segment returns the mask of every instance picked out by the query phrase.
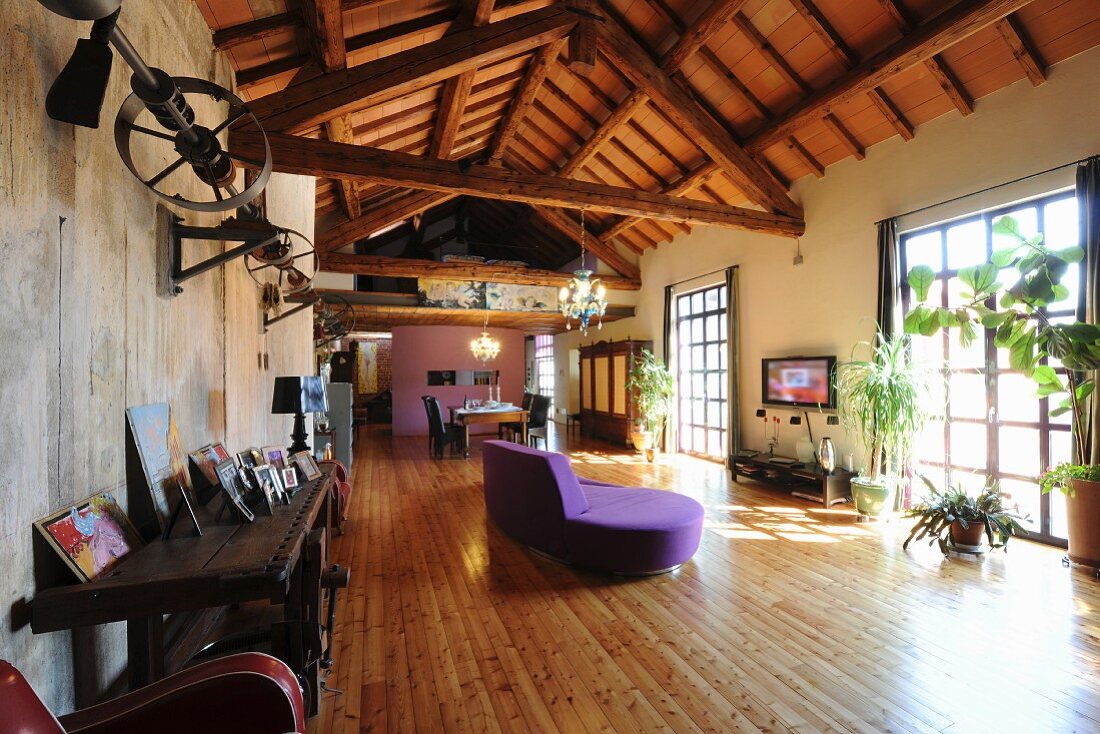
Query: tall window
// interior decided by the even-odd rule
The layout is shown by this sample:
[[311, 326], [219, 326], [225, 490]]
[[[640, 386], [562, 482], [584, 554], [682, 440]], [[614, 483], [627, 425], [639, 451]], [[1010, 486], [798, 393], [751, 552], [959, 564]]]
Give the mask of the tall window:
[[684, 452], [722, 460], [726, 456], [728, 414], [726, 285], [725, 284], [678, 296], [676, 300], [676, 313], [678, 340], [678, 392], [680, 401], [678, 410], [679, 448]]
[[[549, 396], [553, 401], [555, 384], [553, 344], [553, 337], [549, 335], [535, 335], [535, 358], [538, 390], [541, 395]], [[549, 415], [553, 417], [553, 405], [551, 404]]]
[[[1037, 478], [1052, 465], [1071, 460], [1070, 416], [1049, 417], [1049, 399], [1037, 397], [1034, 382], [1009, 368], [1007, 352], [993, 347], [993, 330], [986, 330], [966, 349], [959, 344], [957, 331], [912, 339], [916, 355], [944, 367], [943, 387], [936, 399], [936, 416], [929, 424], [917, 450], [918, 470], [937, 484], [948, 481], [977, 489], [987, 475], [1000, 481], [1001, 490], [1009, 494], [1032, 519], [1025, 525], [1034, 539], [1058, 543], [1066, 537], [1065, 504], [1060, 492], [1041, 496]], [[938, 275], [928, 299], [945, 307], [962, 304], [965, 287], [957, 276], [960, 268], [986, 263], [993, 251], [1008, 247], [1010, 241], [992, 233], [992, 223], [1003, 215], [1013, 215], [1026, 237], [1042, 232], [1046, 244], [1057, 250], [1079, 244], [1077, 204], [1072, 191], [906, 233], [901, 238], [901, 264], [903, 274], [916, 265], [929, 265]], [[1052, 321], [1072, 321], [1080, 287], [1081, 265], [1072, 266], [1061, 282], [1070, 290], [1068, 296], [1046, 310]], [[907, 311], [913, 304], [912, 290], [903, 286], [903, 308]], [[1000, 280], [1008, 286], [1015, 281], [1015, 269], [1003, 270]], [[1064, 374], [1060, 365], [1051, 360], [1051, 365]]]

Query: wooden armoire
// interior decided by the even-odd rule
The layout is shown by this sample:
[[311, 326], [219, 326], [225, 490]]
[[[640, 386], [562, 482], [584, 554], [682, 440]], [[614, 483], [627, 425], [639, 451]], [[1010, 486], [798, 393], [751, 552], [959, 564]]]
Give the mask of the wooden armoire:
[[643, 348], [652, 350], [652, 341], [627, 340], [623, 341], [602, 341], [579, 348], [580, 400], [582, 430], [586, 436], [606, 440], [614, 443], [630, 445], [635, 421], [639, 417], [632, 391], [627, 390], [626, 385], [629, 373]]

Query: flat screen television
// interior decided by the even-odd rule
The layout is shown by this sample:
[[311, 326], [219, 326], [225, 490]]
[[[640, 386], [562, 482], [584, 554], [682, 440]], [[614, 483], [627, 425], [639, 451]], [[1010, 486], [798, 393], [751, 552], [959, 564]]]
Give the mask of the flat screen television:
[[767, 358], [762, 360], [762, 394], [764, 404], [795, 407], [808, 407], [835, 408], [835, 392], [833, 386], [832, 376], [836, 361], [836, 356]]

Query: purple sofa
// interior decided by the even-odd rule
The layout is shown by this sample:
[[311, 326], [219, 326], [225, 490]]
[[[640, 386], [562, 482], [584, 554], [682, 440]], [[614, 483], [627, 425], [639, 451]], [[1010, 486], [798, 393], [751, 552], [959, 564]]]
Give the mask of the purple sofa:
[[489, 517], [511, 537], [535, 550], [562, 561], [594, 569], [626, 574], [649, 574], [671, 570], [692, 558], [700, 543], [704, 510], [696, 500], [673, 492], [641, 488], [628, 488], [576, 477], [566, 456], [494, 440], [485, 442], [483, 452], [485, 502]]

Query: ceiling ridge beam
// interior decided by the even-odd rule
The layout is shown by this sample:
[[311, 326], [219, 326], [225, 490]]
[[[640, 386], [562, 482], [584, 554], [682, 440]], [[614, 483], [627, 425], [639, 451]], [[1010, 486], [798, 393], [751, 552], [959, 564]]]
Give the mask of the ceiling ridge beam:
[[467, 30], [357, 66], [314, 79], [254, 101], [251, 106], [265, 129], [276, 131], [301, 131], [337, 116], [373, 106], [437, 84], [454, 75], [535, 49], [567, 35], [576, 22], [576, 15], [556, 6], [552, 6]]
[[[567, 284], [572, 277], [573, 273], [504, 265], [464, 262], [445, 262], [432, 260], [338, 253], [321, 253], [320, 258], [322, 271], [377, 276], [469, 280], [559, 287]], [[640, 286], [640, 280], [611, 275], [599, 275], [609, 290], [637, 290]]]
[[[554, 176], [521, 174], [495, 166], [428, 159], [406, 154], [270, 132], [267, 136], [272, 151], [274, 170], [293, 174], [357, 179], [403, 187], [431, 190], [447, 193], [605, 212], [753, 230], [788, 236], [799, 236], [806, 228], [802, 219], [791, 216], [668, 196], [663, 194], [564, 179]], [[262, 157], [264, 136], [253, 132], [237, 132], [233, 144], [240, 156], [253, 159]]]
[[801, 207], [793, 201], [778, 181], [732, 138], [719, 122], [711, 118], [686, 91], [670, 79], [666, 73], [655, 63], [649, 53], [629, 37], [627, 33], [609, 18], [598, 30], [601, 50], [637, 88], [642, 89], [689, 138], [722, 167], [746, 197], [770, 210], [793, 216], [801, 216]]
[[811, 123], [820, 119], [857, 95], [871, 92], [887, 80], [998, 21], [1012, 12], [1027, 5], [1031, 0], [970, 0], [957, 4], [917, 27], [910, 33], [851, 69], [780, 116], [776, 120], [752, 135], [746, 142], [746, 149], [755, 152], [760, 152]]

